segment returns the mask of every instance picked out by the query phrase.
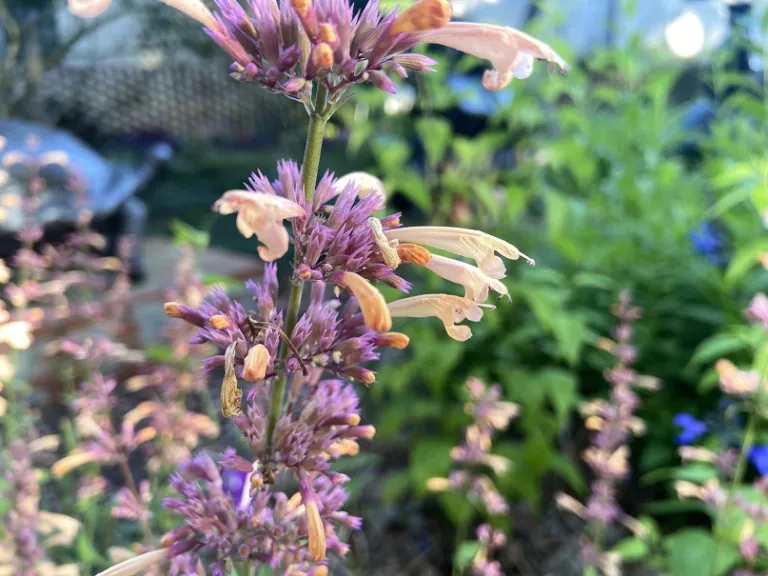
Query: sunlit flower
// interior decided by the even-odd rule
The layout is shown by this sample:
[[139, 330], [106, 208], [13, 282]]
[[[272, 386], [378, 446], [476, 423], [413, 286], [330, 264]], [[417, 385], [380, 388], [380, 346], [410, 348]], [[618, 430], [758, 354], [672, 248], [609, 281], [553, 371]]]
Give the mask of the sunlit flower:
[[442, 27], [421, 34], [421, 40], [428, 43], [443, 45], [491, 62], [495, 69], [485, 71], [483, 78], [483, 85], [486, 89], [495, 91], [503, 89], [515, 78], [524, 79], [530, 77], [535, 59], [545, 60], [564, 71], [568, 66], [550, 46], [516, 29], [478, 23], [462, 22], [452, 22]]
[[20, 350], [26, 350], [32, 345], [32, 328], [29, 322], [21, 321], [13, 321], [5, 324], [0, 324], [0, 344], [6, 344], [13, 349]]
[[478, 267], [484, 274], [493, 279], [500, 279], [504, 277], [506, 272], [503, 262], [495, 253], [499, 254], [515, 261], [521, 257], [534, 265], [533, 260], [520, 252], [516, 247], [505, 241], [478, 230], [446, 227], [426, 226], [423, 227], [408, 227], [389, 230], [384, 233], [388, 239], [396, 239], [402, 242], [409, 242], [447, 251], [454, 254], [474, 259]]
[[302, 207], [286, 198], [272, 194], [263, 193], [241, 190], [233, 190], [225, 193], [213, 206], [214, 210], [224, 215], [237, 212], [236, 225], [241, 234], [247, 238], [256, 235], [263, 245], [258, 247], [258, 253], [262, 260], [269, 262], [281, 257], [287, 252], [289, 244], [289, 236], [281, 221], [288, 218], [305, 217], [306, 213]]
[[402, 299], [389, 303], [388, 307], [392, 317], [408, 317], [413, 318], [436, 317], [442, 321], [449, 336], [458, 341], [465, 341], [472, 337], [472, 330], [467, 326], [457, 326], [456, 324], [466, 319], [475, 322], [481, 321], [483, 314], [483, 308], [494, 309], [489, 305], [479, 304], [469, 299], [447, 294], [427, 294]]
[[379, 196], [383, 205], [386, 198], [386, 194], [383, 182], [378, 178], [366, 172], [353, 172], [345, 175], [337, 180], [336, 185], [337, 189], [341, 190], [348, 185], [352, 184], [356, 186], [358, 197], [361, 199], [371, 194], [375, 194]]
[[268, 367], [271, 361], [271, 358], [268, 349], [262, 344], [258, 344], [250, 349], [244, 360], [243, 374], [243, 378], [252, 382], [256, 382], [260, 380], [264, 379]]
[[508, 296], [508, 291], [505, 285], [499, 280], [489, 277], [478, 268], [467, 263], [437, 255], [432, 255], [431, 259], [423, 266], [445, 279], [464, 286], [465, 290], [464, 297], [477, 302], [485, 302], [491, 289], [503, 296]]

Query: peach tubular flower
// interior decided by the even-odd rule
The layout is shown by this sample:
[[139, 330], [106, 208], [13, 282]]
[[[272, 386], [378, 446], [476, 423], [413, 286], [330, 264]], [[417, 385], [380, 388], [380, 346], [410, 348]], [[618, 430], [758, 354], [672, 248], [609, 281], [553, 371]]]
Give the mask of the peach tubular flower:
[[168, 557], [168, 548], [161, 548], [128, 559], [96, 575], [99, 576], [133, 576], [142, 573], [146, 573], [147, 569], [165, 561]]
[[516, 29], [478, 23], [462, 22], [450, 22], [444, 26], [424, 32], [420, 37], [423, 42], [442, 45], [491, 62], [494, 69], [484, 71], [482, 83], [486, 89], [494, 91], [503, 90], [514, 78], [525, 79], [531, 75], [535, 59], [545, 60], [558, 67], [563, 71], [567, 69], [567, 65], [559, 55], [548, 45]]
[[307, 216], [305, 210], [299, 205], [283, 197], [270, 194], [241, 190], [232, 190], [227, 192], [214, 204], [213, 209], [221, 214], [225, 215], [237, 212], [236, 224], [240, 233], [247, 238], [256, 235], [263, 245], [258, 247], [258, 254], [265, 262], [270, 262], [281, 257], [288, 251], [289, 239], [288, 234], [281, 221], [290, 218]]
[[479, 304], [469, 299], [447, 294], [427, 294], [401, 299], [393, 302], [388, 305], [391, 317], [409, 317], [414, 318], [437, 317], [442, 321], [449, 336], [458, 341], [465, 341], [472, 337], [471, 329], [467, 326], [456, 326], [457, 323], [467, 319], [477, 323], [483, 316], [483, 308], [493, 308], [493, 306]]
[[341, 276], [340, 284], [348, 288], [358, 300], [363, 315], [364, 321], [367, 327], [377, 332], [388, 332], [391, 328], [391, 318], [390, 311], [384, 298], [380, 292], [369, 282], [359, 275], [352, 272], [343, 272]]
[[502, 260], [494, 254], [497, 252], [509, 259], [516, 260], [522, 257], [530, 264], [534, 264], [533, 260], [521, 252], [512, 244], [484, 232], [470, 229], [447, 227], [425, 226], [421, 227], [406, 227], [386, 231], [385, 236], [391, 240], [395, 239], [401, 242], [409, 242], [447, 251], [462, 256], [474, 259], [481, 271], [492, 279], [502, 279], [505, 275], [505, 267]]
[[201, 0], [158, 0], [171, 7], [176, 9], [199, 22], [205, 27], [211, 30], [217, 30], [219, 26], [214, 16]]
[[424, 266], [442, 278], [464, 286], [465, 290], [465, 297], [476, 302], [485, 302], [491, 289], [503, 296], [509, 297], [508, 288], [500, 281], [488, 276], [478, 268], [467, 263], [433, 254], [431, 258]]

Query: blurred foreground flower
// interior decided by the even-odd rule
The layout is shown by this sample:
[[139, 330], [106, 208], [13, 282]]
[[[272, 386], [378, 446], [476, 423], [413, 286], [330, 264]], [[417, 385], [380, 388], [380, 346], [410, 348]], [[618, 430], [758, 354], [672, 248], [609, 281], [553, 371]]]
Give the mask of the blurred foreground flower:
[[[309, 102], [312, 83], [321, 83], [328, 91], [331, 102], [337, 101], [349, 85], [368, 81], [383, 91], [396, 92], [396, 87], [388, 75], [407, 77], [407, 70], [428, 71], [437, 63], [426, 56], [408, 51], [420, 44], [438, 44], [490, 61], [494, 69], [484, 72], [483, 85], [490, 90], [501, 90], [515, 78], [527, 78], [531, 73], [535, 59], [544, 60], [565, 72], [567, 65], [549, 46], [515, 29], [467, 22], [450, 22], [452, 10], [448, 0], [421, 0], [399, 13], [394, 10], [382, 16], [377, 0], [368, 2], [363, 10], [356, 13], [346, 0], [282, 0], [279, 5], [275, 0], [250, 0], [250, 16], [236, 0], [215, 0], [219, 11], [211, 13], [200, 0], [160, 0], [199, 21], [213, 40], [233, 58], [232, 76], [238, 80], [258, 82], [268, 90]], [[96, 17], [108, 7], [110, 0], [69, 0], [70, 11], [83, 18]]]

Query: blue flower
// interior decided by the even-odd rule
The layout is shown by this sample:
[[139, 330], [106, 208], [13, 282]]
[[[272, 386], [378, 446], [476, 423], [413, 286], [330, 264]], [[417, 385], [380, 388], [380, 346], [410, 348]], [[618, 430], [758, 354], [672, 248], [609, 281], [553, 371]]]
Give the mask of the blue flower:
[[706, 433], [708, 429], [707, 424], [702, 421], [698, 420], [690, 414], [686, 413], [680, 413], [675, 416], [673, 420], [674, 424], [682, 429], [676, 440], [677, 444], [684, 445], [691, 444]]
[[236, 502], [239, 502], [241, 497], [243, 488], [245, 483], [245, 479], [247, 475], [243, 472], [227, 468], [223, 471], [222, 478], [224, 491]]
[[761, 476], [768, 476], [768, 444], [761, 445], [756, 445], [751, 448], [749, 452], [749, 458]]
[[705, 257], [711, 263], [717, 266], [725, 265], [725, 257], [723, 253], [725, 246], [724, 238], [721, 232], [715, 224], [706, 220], [700, 225], [698, 229], [690, 233], [689, 238], [693, 246], [695, 252]]

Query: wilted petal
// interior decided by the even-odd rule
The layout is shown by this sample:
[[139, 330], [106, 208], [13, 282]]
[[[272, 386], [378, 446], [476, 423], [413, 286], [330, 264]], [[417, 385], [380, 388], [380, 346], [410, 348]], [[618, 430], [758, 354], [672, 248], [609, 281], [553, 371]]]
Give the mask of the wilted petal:
[[228, 418], [235, 418], [241, 414], [242, 410], [241, 405], [242, 393], [238, 386], [238, 382], [235, 370], [235, 356], [237, 343], [233, 342], [227, 349], [225, 353], [225, 373], [221, 389], [221, 406], [222, 414]]
[[505, 268], [503, 262], [495, 253], [497, 252], [509, 259], [516, 260], [522, 257], [531, 264], [535, 264], [533, 260], [520, 252], [516, 247], [505, 241], [480, 231], [462, 228], [425, 226], [423, 227], [407, 227], [388, 230], [384, 233], [388, 239], [396, 239], [402, 242], [410, 242], [448, 251], [454, 254], [474, 259], [481, 271], [492, 279], [499, 279], [505, 277]]
[[546, 60], [563, 70], [567, 69], [567, 65], [550, 46], [516, 29], [478, 23], [462, 22], [452, 22], [440, 28], [423, 33], [420, 37], [424, 42], [443, 45], [491, 62], [495, 70], [486, 70], [483, 76], [483, 85], [486, 89], [496, 91], [505, 88], [513, 78], [527, 78], [531, 73], [534, 59]]
[[449, 336], [458, 341], [467, 341], [472, 335], [471, 329], [467, 326], [456, 326], [456, 323], [460, 322], [466, 318], [475, 323], [482, 318], [483, 312], [482, 307], [492, 308], [491, 306], [481, 305], [466, 298], [443, 294], [427, 294], [406, 298], [393, 302], [388, 305], [391, 317], [410, 317], [414, 318], [437, 317], [442, 321]]
[[400, 265], [401, 260], [398, 254], [398, 240], [389, 240], [384, 234], [381, 223], [376, 217], [370, 217], [367, 222], [373, 233], [375, 241], [382, 255], [382, 257], [386, 265], [395, 270]]
[[465, 287], [465, 297], [477, 302], [483, 302], [488, 298], [489, 288], [504, 296], [508, 296], [508, 291], [505, 285], [501, 282], [484, 274], [480, 269], [467, 263], [436, 255], [432, 255], [431, 259], [423, 266], [445, 279]]

